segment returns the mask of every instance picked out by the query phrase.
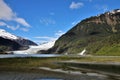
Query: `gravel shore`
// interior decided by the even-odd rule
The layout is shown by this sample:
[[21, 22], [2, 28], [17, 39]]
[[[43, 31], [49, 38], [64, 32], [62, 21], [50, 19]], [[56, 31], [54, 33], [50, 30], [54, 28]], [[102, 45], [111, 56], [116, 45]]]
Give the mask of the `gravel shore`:
[[104, 77], [91, 75], [89, 76], [85, 74], [78, 74], [80, 75], [74, 74], [68, 74], [64, 73], [54, 72], [43, 70], [39, 71], [41, 72], [12, 72], [0, 71], [0, 80], [114, 80], [112, 79], [108, 79], [108, 77]]

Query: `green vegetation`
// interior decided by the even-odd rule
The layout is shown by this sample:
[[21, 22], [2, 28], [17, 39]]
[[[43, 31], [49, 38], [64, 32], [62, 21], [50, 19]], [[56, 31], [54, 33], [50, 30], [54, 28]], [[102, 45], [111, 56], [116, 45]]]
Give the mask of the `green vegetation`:
[[0, 54], [3, 53], [1, 54], [6, 53], [4, 52], [9, 50], [9, 47], [5, 46], [0, 46]]
[[[0, 71], [13, 72], [21, 72], [25, 73], [24, 72], [36, 73], [40, 73], [47, 72], [44, 74], [50, 74], [54, 72], [43, 70], [45, 69], [40, 69], [40, 67], [48, 67], [52, 69], [61, 69], [69, 71], [69, 70], [72, 71], [79, 71], [83, 73], [89, 72], [89, 70], [87, 69], [91, 69], [91, 66], [93, 70], [92, 71], [90, 70], [90, 72], [94, 72], [94, 69], [99, 69], [99, 71], [103, 70], [114, 73], [118, 73], [119, 71], [119, 67], [116, 66], [116, 67], [113, 68], [113, 66], [106, 66], [109, 67], [110, 68], [105, 68], [107, 67], [103, 65], [99, 65], [99, 67], [97, 64], [95, 65], [92, 64], [94, 63], [105, 63], [103, 64], [108, 63], [106, 64], [111, 63], [118, 63], [119, 65], [120, 61], [120, 57], [106, 57], [108, 56], [100, 57], [90, 56], [86, 57], [82, 57], [74, 55], [70, 55], [72, 56], [63, 56], [59, 57], [47, 58], [8, 58], [0, 59]], [[71, 64], [72, 63], [64, 64], [61, 63], [65, 61], [71, 61], [83, 63], [85, 62], [89, 63], [90, 62], [91, 64], [86, 64], [86, 66], [85, 66], [81, 64], [73, 64], [75, 63]], [[115, 68], [115, 72], [113, 69]], [[77, 68], [72, 68], [75, 67]], [[95, 67], [92, 67], [93, 66]]]
[[[119, 73], [119, 68], [120, 68], [118, 64], [118, 68], [115, 64], [115, 67], [110, 65], [111, 66], [98, 65], [100, 64], [93, 65], [93, 63], [115, 63], [115, 62], [119, 64], [120, 62], [120, 57], [109, 57], [105, 56], [101, 57], [92, 56], [82, 57], [74, 55], [70, 55], [72, 56], [65, 56], [49, 58], [8, 58], [0, 59], [0, 71], [3, 72], [15, 72], [20, 73], [18, 72], [27, 73], [38, 73], [36, 74], [41, 73], [45, 75], [45, 76], [51, 74], [55, 73], [56, 74], [58, 73], [63, 75], [64, 77], [64, 74], [60, 72], [55, 72], [51, 71], [47, 70], [49, 71], [39, 68], [42, 67], [48, 67], [53, 70], [56, 69], [62, 69], [68, 71], [79, 71], [85, 74], [87, 73], [85, 72], [97, 72], [93, 70], [97, 69], [95, 70], [99, 69], [100, 72], [102, 70], [114, 73]], [[81, 64], [79, 62], [83, 63], [85, 62], [89, 62], [87, 63], [91, 62], [91, 64], [85, 64], [87, 65]], [[62, 64], [66, 61], [68, 61], [68, 63], [66, 62], [68, 64]], [[78, 63], [80, 64], [74, 64], [74, 62]], [[115, 79], [117, 80], [116, 77], [116, 76], [115, 74]], [[92, 70], [87, 70], [89, 69], [94, 69]], [[70, 73], [71, 77], [72, 75]], [[68, 75], [69, 77], [69, 74], [67, 74]], [[113, 74], [112, 77], [113, 79]], [[69, 62], [70, 60], [70, 64]], [[73, 60], [73, 64], [72, 62]], [[55, 74], [54, 76], [56, 76]], [[109, 68], [106, 68], [107, 67]]]
[[[78, 38], [75, 39], [68, 42], [66, 41], [67, 42], [62, 42], [65, 40], [61, 41], [61, 40], [56, 42], [55, 46], [54, 47], [55, 49], [58, 45], [59, 47], [56, 52], [57, 53], [66, 53], [66, 52], [70, 54], [75, 54], [79, 53], [84, 49], [88, 50], [87, 51], [86, 53], [92, 55], [103, 55], [116, 56], [120, 56], [120, 34], [116, 34], [118, 33], [114, 34], [111, 34], [106, 37], [102, 36], [104, 37], [99, 37], [99, 35], [97, 36], [92, 36], [78, 39]], [[65, 37], [64, 39], [66, 39]], [[60, 44], [62, 45], [59, 45]]]
[[120, 62], [120, 57], [77, 57], [73, 55], [74, 56], [63, 56], [59, 57], [47, 58], [10, 58], [0, 59], [0, 70], [17, 70], [17, 71], [21, 70], [19, 71], [24, 70], [28, 70], [28, 71], [33, 69], [37, 69], [39, 67], [43, 67], [58, 68], [64, 68], [64, 67], [62, 64], [61, 66], [56, 64], [56, 62], [65, 61], [72, 61], [70, 60], [74, 61], [73, 60], [77, 62], [96, 62], [101, 63], [101, 62], [103, 63], [114, 62], [112, 63], [116, 62]]
[[42, 66], [40, 67], [45, 66], [47, 67], [48, 66], [54, 67], [55, 66], [51, 66], [50, 62], [51, 64], [51, 61], [56, 60], [54, 59], [50, 58], [52, 59], [46, 58], [9, 58], [7, 59], [0, 59], [0, 64], [2, 68], [2, 66], [5, 67], [3, 66], [10, 67], [23, 68], [28, 68], [26, 67], [31, 68]]
[[100, 41], [94, 42], [94, 43], [89, 45], [88, 48], [88, 50], [92, 53], [90, 54], [97, 55], [103, 55], [112, 56], [110, 55], [115, 56], [120, 56], [120, 34], [113, 34], [105, 38]]
[[0, 52], [4, 52], [2, 51], [6, 50], [6, 47], [4, 46], [0, 46]]
[[[91, 17], [84, 20], [79, 23], [71, 29], [65, 34], [60, 37], [56, 42], [54, 47], [52, 49], [48, 50], [48, 53], [52, 53], [63, 54], [61, 53], [75, 54], [79, 53], [84, 49], [88, 50], [87, 51], [86, 54], [91, 55], [99, 55], [116, 56], [120, 56], [120, 25], [118, 16], [120, 16], [120, 12], [119, 14], [109, 15], [106, 13], [104, 14], [103, 14], [98, 17]], [[113, 21], [114, 19], [115, 23]]]
[[116, 45], [104, 47], [99, 50], [96, 54], [99, 55], [107, 55], [105, 56], [109, 55], [107, 56], [111, 55], [116, 56], [120, 56], [120, 44], [116, 44]]

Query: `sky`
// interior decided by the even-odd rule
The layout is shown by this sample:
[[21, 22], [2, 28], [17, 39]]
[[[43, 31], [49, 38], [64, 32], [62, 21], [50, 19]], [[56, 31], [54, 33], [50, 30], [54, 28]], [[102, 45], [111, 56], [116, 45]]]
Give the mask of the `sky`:
[[53, 41], [60, 37], [61, 35], [65, 33], [73, 27], [79, 22], [84, 19], [89, 17], [98, 15], [107, 11], [110, 11], [114, 9], [119, 9], [120, 7], [119, 2], [120, 4], [120, 0], [0, 0], [0, 29], [4, 29], [9, 32], [18, 36], [20, 36], [31, 40], [39, 44], [40, 43], [44, 42]]

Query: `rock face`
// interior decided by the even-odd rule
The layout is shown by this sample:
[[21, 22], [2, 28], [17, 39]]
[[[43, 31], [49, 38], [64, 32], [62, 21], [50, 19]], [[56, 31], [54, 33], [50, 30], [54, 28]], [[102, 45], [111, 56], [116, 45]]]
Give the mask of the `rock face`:
[[21, 37], [16, 36], [2, 29], [0, 29], [0, 52], [8, 51], [11, 50], [9, 51], [14, 50], [19, 50], [28, 49], [30, 45], [37, 45], [37, 44], [27, 39], [25, 39]]
[[[65, 34], [60, 37], [56, 42], [53, 48], [51, 48], [48, 52], [60, 54], [64, 53], [73, 54], [81, 52], [84, 48], [85, 50], [86, 48], [87, 54], [98, 55], [120, 55], [120, 9], [116, 9], [116, 10], [111, 11], [100, 15], [91, 17], [83, 20], [71, 29]], [[116, 53], [114, 53], [114, 49], [116, 49]], [[110, 48], [112, 49], [109, 49]]]
[[0, 52], [4, 52], [6, 50], [19, 50], [22, 46], [16, 42], [11, 40], [0, 37]]
[[31, 46], [29, 45], [33, 46], [37, 46], [37, 44], [30, 40], [26, 39], [19, 37], [21, 38], [14, 40], [21, 45], [26, 46]]

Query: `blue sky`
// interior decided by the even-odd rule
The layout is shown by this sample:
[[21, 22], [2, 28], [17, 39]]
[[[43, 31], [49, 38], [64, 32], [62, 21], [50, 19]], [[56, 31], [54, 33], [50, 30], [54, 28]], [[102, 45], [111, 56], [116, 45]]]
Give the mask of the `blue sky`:
[[86, 18], [97, 15], [101, 13], [115, 9], [119, 9], [120, 7], [119, 2], [120, 4], [120, 0], [0, 0], [0, 28], [3, 29], [7, 30], [7, 31], [19, 36], [21, 36], [32, 40], [35, 42], [40, 43], [45, 41], [49, 41], [57, 39], [58, 37], [66, 32], [70, 29], [77, 23]]

